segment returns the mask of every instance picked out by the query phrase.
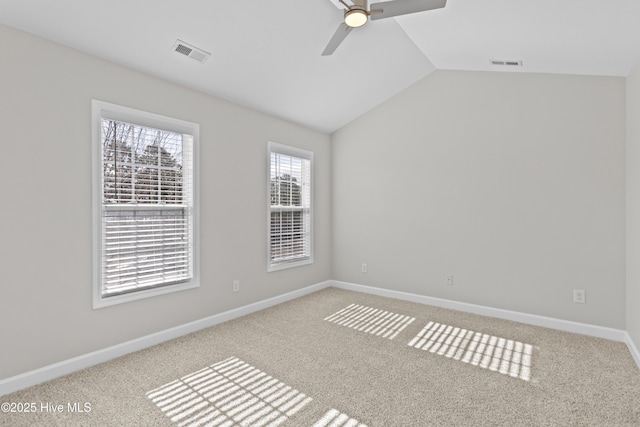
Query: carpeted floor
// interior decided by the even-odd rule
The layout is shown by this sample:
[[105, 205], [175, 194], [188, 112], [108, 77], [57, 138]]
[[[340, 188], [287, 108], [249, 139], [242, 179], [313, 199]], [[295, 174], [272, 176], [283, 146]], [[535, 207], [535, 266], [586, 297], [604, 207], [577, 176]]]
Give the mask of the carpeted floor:
[[505, 426], [538, 425], [640, 426], [640, 373], [625, 344], [361, 293], [329, 288], [307, 296], [0, 398], [5, 403], [35, 405], [34, 413], [0, 413], [0, 425], [13, 426], [229, 426], [242, 425], [319, 426]]

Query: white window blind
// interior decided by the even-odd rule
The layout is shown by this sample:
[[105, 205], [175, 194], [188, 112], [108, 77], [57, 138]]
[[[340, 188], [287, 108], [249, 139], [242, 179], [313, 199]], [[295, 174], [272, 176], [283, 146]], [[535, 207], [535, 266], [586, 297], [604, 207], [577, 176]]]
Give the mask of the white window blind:
[[109, 119], [102, 119], [103, 167], [102, 292], [103, 296], [115, 295], [189, 280], [192, 276], [192, 232], [191, 215], [192, 185], [188, 166], [191, 162], [191, 136]]
[[312, 226], [311, 195], [312, 153], [270, 142], [269, 150], [270, 162], [269, 192], [270, 196], [269, 213], [269, 270], [273, 270], [312, 262]]
[[116, 114], [107, 114], [99, 118], [100, 138], [99, 160], [100, 168], [98, 230], [98, 300], [103, 301], [112, 298], [175, 285], [188, 284], [194, 279], [195, 250], [194, 245], [194, 135], [118, 119]]

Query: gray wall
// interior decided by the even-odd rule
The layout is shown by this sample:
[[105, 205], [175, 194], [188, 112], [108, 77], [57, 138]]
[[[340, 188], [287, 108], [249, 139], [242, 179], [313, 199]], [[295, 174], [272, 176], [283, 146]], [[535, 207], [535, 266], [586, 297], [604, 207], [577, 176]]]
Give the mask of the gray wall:
[[[640, 113], [640, 69], [630, 75], [625, 105], [625, 79], [615, 78], [437, 71], [330, 137], [116, 65], [0, 25], [0, 124], [3, 131], [0, 178], [4, 185], [3, 216], [0, 227], [0, 322], [4, 327], [0, 350], [0, 378], [5, 378], [333, 278], [340, 280], [628, 330], [636, 343], [640, 343], [640, 270], [635, 262], [627, 264], [625, 289], [625, 129], [629, 136], [627, 162], [629, 233], [627, 255], [631, 261], [640, 255], [640, 229], [635, 221], [640, 204], [634, 190], [640, 183], [640, 126], [630, 122], [625, 128], [625, 108], [631, 117]], [[200, 123], [202, 288], [97, 310], [91, 310], [91, 157], [90, 102], [93, 98]], [[315, 153], [315, 264], [286, 271], [266, 273], [266, 143], [270, 140], [311, 150]], [[570, 295], [574, 287], [587, 290], [587, 305], [572, 304]], [[231, 293], [231, 281], [241, 280], [241, 293]], [[445, 274], [454, 274], [454, 286], [444, 286]], [[361, 273], [361, 263], [368, 263], [368, 273]]]
[[[333, 279], [614, 328], [625, 329], [625, 79], [532, 74], [438, 71], [333, 134]], [[587, 305], [573, 304], [572, 289], [586, 289]], [[454, 274], [454, 286], [445, 286], [446, 274]], [[361, 263], [368, 263], [368, 273], [361, 273]]]
[[[330, 137], [145, 75], [0, 25], [0, 127], [2, 131], [0, 177], [3, 189], [0, 228], [0, 325], [4, 326], [0, 343], [0, 378], [5, 378], [103, 348], [330, 279]], [[201, 146], [201, 288], [96, 310], [92, 310], [91, 137], [91, 98], [200, 123]], [[315, 157], [315, 264], [275, 273], [266, 273], [267, 140], [313, 150]], [[241, 292], [232, 294], [232, 280], [241, 281]]]
[[632, 70], [627, 79], [627, 165], [627, 244], [627, 293], [626, 297], [627, 309], [627, 330], [636, 347], [640, 349], [640, 119], [640, 65]]

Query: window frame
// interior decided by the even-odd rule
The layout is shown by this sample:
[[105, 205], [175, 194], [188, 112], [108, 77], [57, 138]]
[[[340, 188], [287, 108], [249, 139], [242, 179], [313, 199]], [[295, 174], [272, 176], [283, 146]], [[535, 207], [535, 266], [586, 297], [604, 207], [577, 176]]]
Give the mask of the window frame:
[[[92, 104], [92, 177], [93, 251], [93, 308], [96, 309], [148, 298], [155, 296], [196, 288], [200, 286], [199, 208], [199, 124], [93, 99]], [[192, 276], [190, 280], [183, 282], [129, 292], [117, 295], [103, 296], [102, 291], [102, 269], [103, 183], [102, 119], [110, 119], [147, 127], [155, 128], [183, 134], [188, 134], [192, 136], [192, 202], [191, 206], [192, 226]]]
[[[314, 183], [314, 152], [295, 147], [274, 142], [268, 140], [267, 167], [267, 241], [267, 272], [272, 272], [306, 265], [313, 264], [314, 260], [314, 223], [313, 219], [314, 215], [314, 193], [313, 189]], [[272, 238], [271, 227], [271, 215], [273, 211], [271, 205], [271, 157], [272, 153], [276, 153], [307, 160], [309, 161], [309, 182], [307, 186], [309, 205], [308, 209], [309, 213], [308, 224], [308, 240], [309, 255], [303, 259], [296, 259], [274, 262], [271, 259], [272, 247], [271, 242]]]

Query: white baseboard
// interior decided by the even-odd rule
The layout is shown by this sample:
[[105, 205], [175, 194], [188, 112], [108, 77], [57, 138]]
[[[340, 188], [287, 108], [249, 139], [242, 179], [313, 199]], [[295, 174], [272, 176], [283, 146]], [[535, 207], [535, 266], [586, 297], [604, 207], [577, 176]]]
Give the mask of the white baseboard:
[[189, 323], [145, 336], [57, 363], [8, 378], [0, 380], [0, 396], [42, 383], [71, 373], [137, 351], [209, 327], [289, 301], [323, 289], [331, 285], [331, 280], [313, 285], [281, 295], [231, 310]]
[[517, 312], [397, 291], [338, 281], [329, 280], [278, 296], [241, 307], [129, 341], [8, 378], [0, 380], [0, 396], [42, 383], [103, 362], [209, 327], [240, 317], [313, 293], [332, 286], [337, 288], [430, 305], [518, 322], [618, 341], [626, 343], [639, 368], [640, 368], [640, 352], [626, 331]]
[[502, 319], [569, 332], [577, 333], [590, 336], [628, 343], [630, 339], [626, 331], [564, 320], [500, 309], [443, 299], [373, 287], [338, 281], [333, 281], [332, 286], [342, 289], [360, 292], [445, 308]]
[[625, 342], [628, 348], [638, 367], [640, 368], [640, 351], [633, 341], [628, 333], [627, 332]]

